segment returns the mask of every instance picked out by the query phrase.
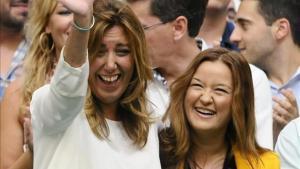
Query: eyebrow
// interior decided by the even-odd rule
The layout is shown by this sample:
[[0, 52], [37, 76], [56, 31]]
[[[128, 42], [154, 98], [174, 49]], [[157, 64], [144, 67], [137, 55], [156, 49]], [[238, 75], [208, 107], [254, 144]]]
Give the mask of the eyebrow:
[[252, 22], [248, 19], [243, 18], [239, 17], [236, 19], [235, 18], [235, 23], [250, 23]]
[[[117, 42], [116, 47], [129, 47], [129, 45], [128, 44], [118, 43]], [[102, 44], [101, 42], [100, 47], [106, 47], [106, 46], [103, 42]]]
[[201, 80], [197, 78], [193, 77], [192, 80], [195, 80], [201, 83]]
[[129, 47], [129, 45], [127, 44], [118, 43], [116, 46], [117, 47]]

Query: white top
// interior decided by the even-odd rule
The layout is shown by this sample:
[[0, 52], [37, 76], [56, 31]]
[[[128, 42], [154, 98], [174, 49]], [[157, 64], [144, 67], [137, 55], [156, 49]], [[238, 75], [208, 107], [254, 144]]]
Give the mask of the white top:
[[[266, 148], [273, 150], [273, 135], [272, 122], [273, 124], [272, 115], [272, 102], [270, 85], [267, 77], [263, 71], [252, 65], [250, 65], [253, 81], [255, 97], [255, 112], [256, 126], [257, 130], [256, 137], [259, 145]], [[163, 115], [168, 107], [170, 99], [170, 94], [168, 88], [159, 81], [155, 79], [152, 84], [150, 84], [147, 91], [148, 98], [153, 105], [154, 111], [160, 113], [158, 114]]]
[[46, 85], [34, 92], [31, 104], [32, 119], [34, 136], [34, 169], [146, 169], [160, 169], [158, 131], [156, 123], [150, 126], [147, 144], [141, 149], [137, 148], [128, 137], [121, 123], [116, 121], [106, 120], [108, 124], [110, 133], [109, 138], [105, 140], [101, 140], [96, 137], [91, 130], [83, 110], [84, 100], [88, 86], [87, 81], [89, 70], [88, 61], [79, 68], [74, 68], [64, 62], [62, 55], [58, 64], [53, 78], [50, 84]]
[[255, 108], [256, 130], [256, 138], [259, 145], [263, 147], [268, 149], [273, 150], [273, 118], [272, 111], [273, 113], [272, 106], [272, 97], [270, 85], [269, 81], [265, 73], [260, 69], [255, 66], [250, 64], [251, 71], [252, 75], [253, 83], [255, 98]]
[[279, 153], [280, 158], [281, 166], [282, 169], [300, 169], [300, 117], [297, 118], [288, 123], [280, 133], [275, 147], [275, 151]]

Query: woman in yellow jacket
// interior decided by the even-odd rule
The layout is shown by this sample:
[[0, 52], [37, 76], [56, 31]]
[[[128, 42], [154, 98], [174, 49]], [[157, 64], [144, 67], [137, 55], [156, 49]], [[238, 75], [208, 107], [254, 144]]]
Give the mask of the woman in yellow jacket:
[[160, 144], [162, 168], [169, 169], [279, 169], [279, 159], [276, 154], [259, 146], [255, 139], [254, 97], [251, 73], [249, 65], [245, 59], [241, 54], [220, 48], [206, 50], [202, 52], [196, 57], [183, 75], [175, 81], [171, 87], [171, 96], [170, 105], [164, 118], [164, 120], [170, 123], [170, 126], [164, 129], [160, 133]]

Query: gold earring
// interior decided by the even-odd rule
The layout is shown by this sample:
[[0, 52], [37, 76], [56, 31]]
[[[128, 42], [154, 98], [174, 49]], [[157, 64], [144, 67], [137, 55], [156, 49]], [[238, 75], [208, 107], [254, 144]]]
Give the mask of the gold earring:
[[49, 53], [54, 50], [54, 46], [55, 48], [54, 44], [47, 33], [45, 32], [44, 32], [40, 34], [39, 39], [39, 45], [43, 52], [48, 53]]

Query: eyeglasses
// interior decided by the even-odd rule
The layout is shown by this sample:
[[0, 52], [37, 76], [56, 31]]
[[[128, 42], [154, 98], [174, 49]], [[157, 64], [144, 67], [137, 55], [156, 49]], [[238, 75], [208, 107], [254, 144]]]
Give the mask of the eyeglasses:
[[160, 23], [156, 23], [148, 26], [143, 26], [143, 28], [144, 30], [148, 30], [155, 27], [166, 23], [162, 22], [158, 22]]

